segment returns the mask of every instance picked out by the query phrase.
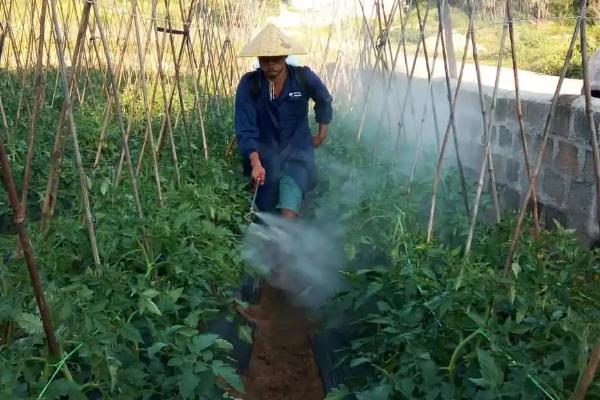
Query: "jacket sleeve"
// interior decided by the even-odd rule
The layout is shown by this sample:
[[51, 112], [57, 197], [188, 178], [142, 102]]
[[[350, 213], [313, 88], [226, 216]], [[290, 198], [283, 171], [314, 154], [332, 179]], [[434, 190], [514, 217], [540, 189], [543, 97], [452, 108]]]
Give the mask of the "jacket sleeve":
[[243, 157], [247, 159], [250, 154], [255, 151], [259, 151], [259, 145], [258, 141], [259, 135], [259, 130], [257, 124], [257, 113], [254, 99], [252, 97], [250, 87], [250, 79], [249, 75], [244, 75], [241, 79], [237, 88], [235, 100], [234, 121], [238, 148]]
[[307, 67], [305, 72], [307, 84], [308, 85], [310, 98], [314, 100], [315, 104], [314, 106], [315, 118], [318, 123], [328, 124], [331, 122], [333, 115], [332, 103], [333, 99], [327, 88], [320, 78], [309, 68]]

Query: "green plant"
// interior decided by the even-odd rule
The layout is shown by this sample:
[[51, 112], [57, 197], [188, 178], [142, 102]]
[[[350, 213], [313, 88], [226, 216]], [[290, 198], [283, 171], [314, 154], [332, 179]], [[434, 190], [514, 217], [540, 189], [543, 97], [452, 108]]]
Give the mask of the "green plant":
[[[374, 185], [378, 191], [366, 190], [359, 207], [348, 207], [338, 202], [346, 230], [347, 265], [343, 273], [350, 285], [332, 306], [333, 314], [351, 316], [348, 327], [353, 339], [345, 354], [348, 366], [364, 368], [360, 378], [331, 393], [327, 399], [343, 398], [344, 393], [353, 391], [359, 399], [521, 399], [568, 399], [574, 390], [600, 329], [600, 298], [597, 288], [600, 254], [584, 248], [570, 231], [558, 225], [553, 230], [545, 231], [538, 242], [525, 234], [509, 275], [504, 274], [503, 263], [514, 226], [512, 217], [499, 224], [489, 225], [480, 223], [471, 255], [466, 259], [463, 254], [465, 223], [461, 216], [459, 185], [452, 184], [453, 174], [449, 174], [440, 208], [437, 239], [428, 244], [423, 229], [429, 209], [418, 207], [423, 202], [429, 204], [430, 182], [426, 181], [407, 197], [407, 180], [384, 173], [394, 168], [388, 163], [367, 163], [349, 149], [343, 161], [379, 180]], [[321, 198], [323, 202], [332, 201], [350, 176], [344, 174], [329, 179], [329, 191]], [[600, 395], [600, 384], [596, 383], [589, 391], [590, 399]]]

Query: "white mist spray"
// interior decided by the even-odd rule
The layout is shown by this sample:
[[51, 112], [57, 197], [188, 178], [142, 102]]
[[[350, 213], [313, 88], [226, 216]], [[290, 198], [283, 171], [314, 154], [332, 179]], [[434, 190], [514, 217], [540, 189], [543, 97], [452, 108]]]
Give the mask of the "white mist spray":
[[288, 293], [292, 301], [302, 306], [314, 309], [323, 305], [341, 289], [341, 277], [339, 272], [344, 263], [343, 251], [334, 230], [299, 220], [288, 220], [273, 214], [259, 213], [260, 222], [251, 224], [244, 239], [242, 253], [247, 262], [273, 286], [278, 287]]

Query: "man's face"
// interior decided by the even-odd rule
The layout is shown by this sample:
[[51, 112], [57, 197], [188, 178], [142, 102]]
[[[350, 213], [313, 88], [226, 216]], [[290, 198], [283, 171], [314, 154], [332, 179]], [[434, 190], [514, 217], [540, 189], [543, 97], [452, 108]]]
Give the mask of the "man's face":
[[259, 62], [261, 69], [265, 75], [269, 80], [273, 80], [283, 71], [286, 66], [286, 56], [273, 56], [269, 57], [259, 57]]

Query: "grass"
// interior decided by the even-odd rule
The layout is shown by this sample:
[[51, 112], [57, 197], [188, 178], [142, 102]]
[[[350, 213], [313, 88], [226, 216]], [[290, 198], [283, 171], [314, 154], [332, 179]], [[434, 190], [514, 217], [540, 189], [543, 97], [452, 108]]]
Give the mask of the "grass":
[[[528, 19], [516, 17], [515, 25], [516, 55], [520, 69], [551, 75], [559, 75], [564, 62], [565, 57], [574, 28], [575, 19], [569, 18], [544, 20], [537, 22], [530, 18]], [[493, 20], [476, 16], [474, 24], [479, 56], [479, 61], [483, 64], [496, 66], [503, 27], [503, 20]], [[416, 12], [412, 11], [406, 27], [406, 36], [408, 44], [408, 51], [414, 53], [419, 37], [419, 26]], [[468, 16], [460, 11], [454, 9], [451, 16], [453, 26], [453, 30], [458, 37], [465, 35], [468, 27]], [[600, 46], [600, 25], [588, 25], [588, 51], [590, 55]], [[438, 15], [437, 10], [431, 9], [426, 24], [426, 34], [434, 44], [438, 26]], [[567, 77], [581, 79], [581, 53], [577, 44], [577, 49], [573, 56], [571, 69], [567, 72]], [[507, 35], [504, 52], [503, 66], [512, 68], [512, 62], [510, 58], [510, 42]], [[455, 44], [456, 57], [459, 63], [463, 54], [464, 39]], [[391, 29], [392, 36], [401, 35], [401, 27], [398, 20]], [[427, 49], [431, 57], [433, 53], [433, 44]], [[473, 63], [469, 50], [467, 62]], [[422, 10], [422, 15], [426, 12]]]

